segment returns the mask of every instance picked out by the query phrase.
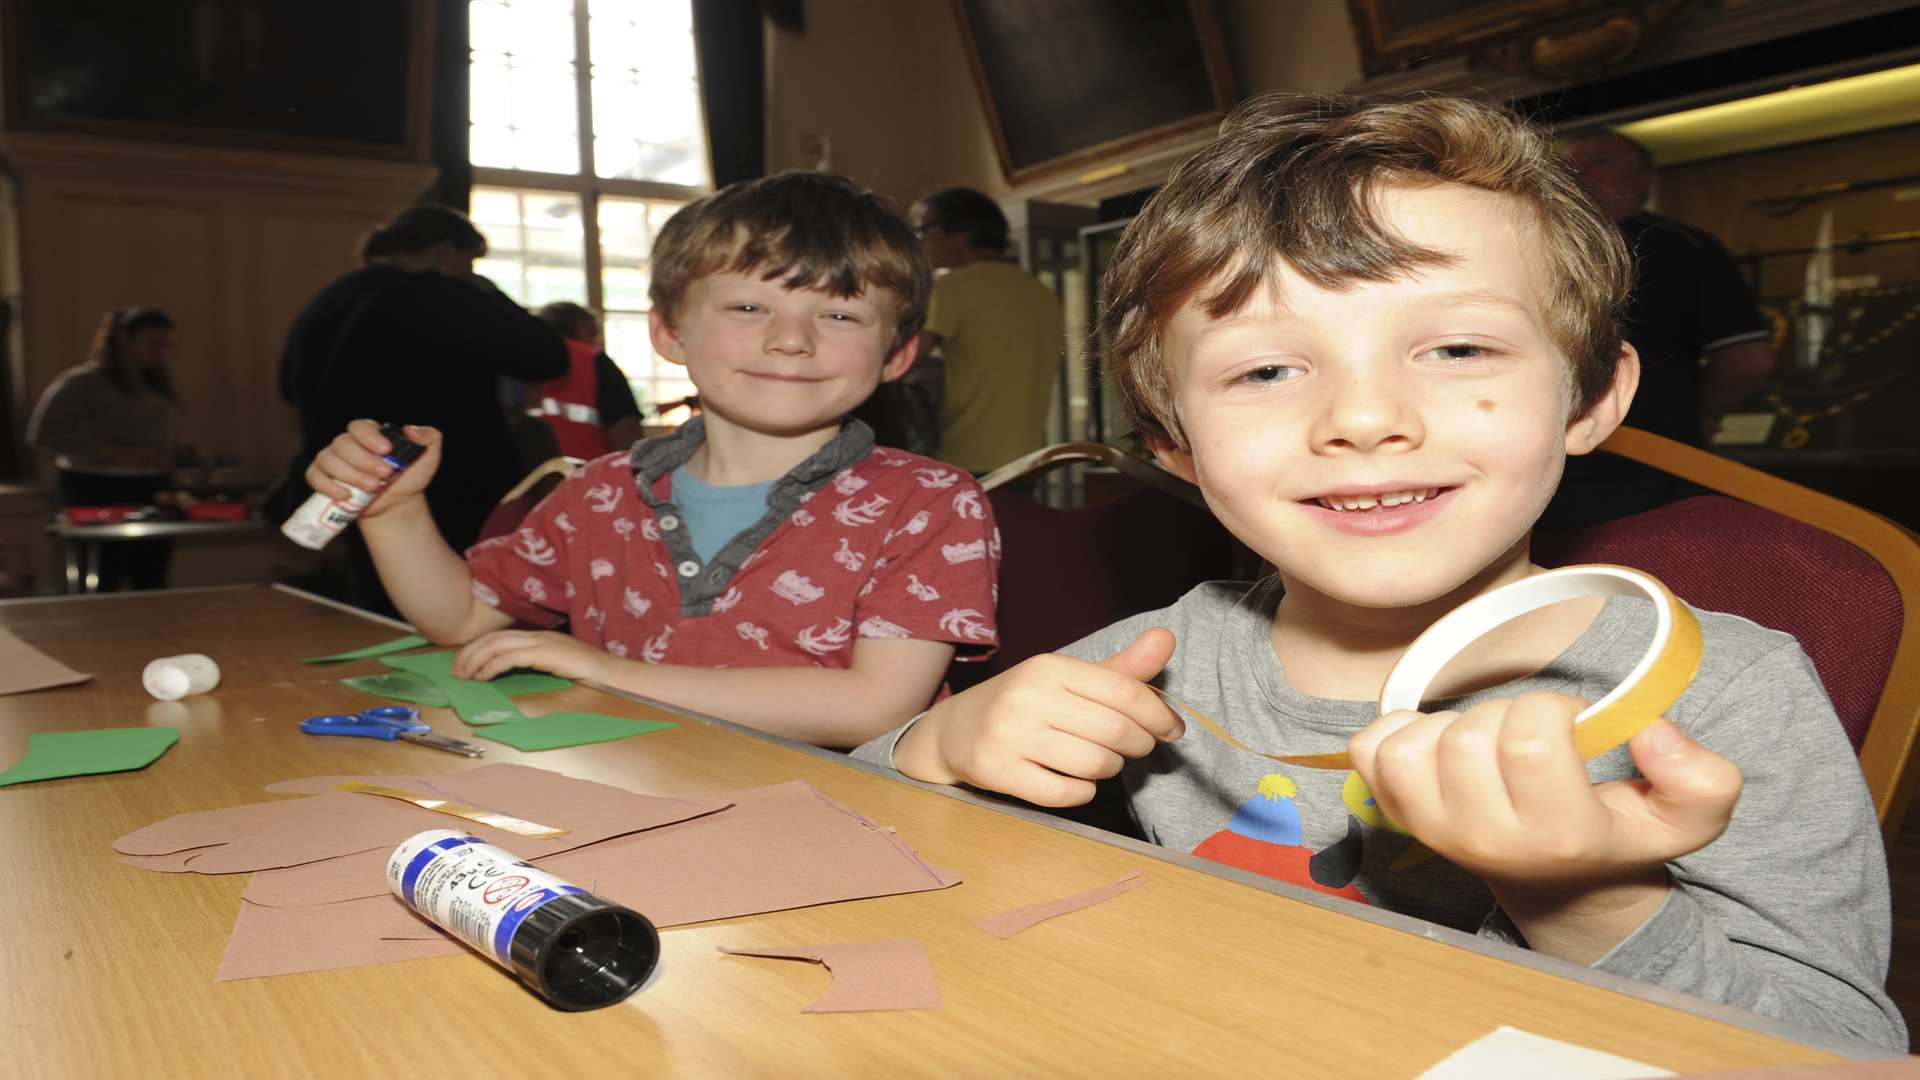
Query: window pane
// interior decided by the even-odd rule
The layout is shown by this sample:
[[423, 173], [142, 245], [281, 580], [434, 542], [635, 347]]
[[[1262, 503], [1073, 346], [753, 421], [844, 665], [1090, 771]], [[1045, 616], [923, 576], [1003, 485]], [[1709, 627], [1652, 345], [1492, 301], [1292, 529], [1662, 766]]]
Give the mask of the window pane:
[[512, 125], [523, 131], [572, 134], [577, 130], [577, 100], [574, 83], [574, 67], [570, 64], [516, 65], [510, 68]]
[[471, 160], [475, 165], [565, 173], [580, 172], [578, 97], [574, 44], [575, 24], [572, 0], [472, 0], [470, 7]]
[[470, 47], [476, 51], [503, 53], [513, 50], [513, 35], [507, 4], [501, 0], [474, 0], [469, 5], [469, 33]]
[[644, 200], [603, 197], [598, 206], [598, 222], [603, 261], [609, 264], [642, 265], [650, 258], [652, 235], [648, 226], [648, 212], [651, 204]]
[[476, 187], [471, 198], [472, 217], [489, 244], [489, 255], [475, 263], [475, 269], [524, 306], [533, 307], [561, 299], [584, 303], [587, 297], [581, 203], [578, 196], [567, 193]]
[[648, 293], [650, 278], [650, 270], [625, 267], [605, 267], [603, 271], [603, 305], [609, 309], [644, 311], [650, 308]]
[[511, 51], [521, 56], [571, 61], [575, 54], [575, 32], [570, 0], [511, 0], [510, 15], [512, 38]]
[[690, 7], [684, 0], [654, 0], [642, 3], [590, 0], [589, 30], [594, 58], [591, 81], [595, 127], [595, 173], [602, 178], [638, 179], [704, 187], [709, 181], [702, 108], [699, 100]]
[[475, 56], [470, 67], [470, 116], [476, 123], [495, 125], [511, 123], [511, 90], [508, 67], [504, 58]]
[[472, 164], [479, 166], [513, 168], [515, 163], [515, 138], [512, 129], [506, 127], [482, 126], [476, 124], [470, 128], [469, 158]]
[[548, 134], [522, 131], [516, 137], [513, 168], [566, 174], [579, 173], [579, 147], [576, 136], [570, 133]]

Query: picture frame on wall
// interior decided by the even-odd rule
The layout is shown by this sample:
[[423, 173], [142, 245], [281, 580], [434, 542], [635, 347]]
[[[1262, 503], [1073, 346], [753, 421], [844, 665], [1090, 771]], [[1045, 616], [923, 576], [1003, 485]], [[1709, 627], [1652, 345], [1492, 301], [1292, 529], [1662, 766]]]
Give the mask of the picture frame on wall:
[[1003, 174], [1010, 185], [1083, 167], [1162, 140], [1215, 127], [1238, 98], [1225, 42], [1213, 0], [1056, 0], [1038, 4], [1025, 0], [950, 0], [960, 36], [991, 130]]
[[1364, 71], [1369, 77], [1435, 60], [1474, 53], [1498, 66], [1532, 69], [1543, 77], [1567, 73], [1558, 69], [1602, 69], [1635, 53], [1647, 40], [1694, 6], [1697, 0], [1348, 0], [1349, 12]]
[[430, 156], [435, 0], [332, 0], [325, 4], [179, 3], [127, 4], [85, 0], [0, 0], [0, 62], [4, 69], [4, 117], [9, 129], [426, 161]]

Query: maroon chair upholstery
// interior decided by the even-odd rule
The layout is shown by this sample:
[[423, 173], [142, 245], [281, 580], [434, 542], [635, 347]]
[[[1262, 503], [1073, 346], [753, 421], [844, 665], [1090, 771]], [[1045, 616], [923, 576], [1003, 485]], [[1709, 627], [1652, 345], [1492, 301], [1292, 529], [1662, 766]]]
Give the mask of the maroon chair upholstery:
[[1038, 653], [1053, 651], [1129, 616], [1168, 605], [1200, 582], [1234, 576], [1236, 548], [1231, 537], [1206, 510], [1163, 491], [1144, 487], [1122, 497], [1089, 507], [1060, 511], [1008, 487], [988, 492], [1003, 544], [997, 617], [1001, 643], [996, 653], [986, 661], [954, 663], [948, 679], [956, 691], [985, 680]]
[[1878, 560], [1831, 533], [1762, 507], [1716, 495], [1701, 495], [1623, 519], [1581, 528], [1535, 534], [1534, 562], [1550, 567], [1581, 563], [1612, 563], [1650, 572], [1694, 607], [1737, 615], [1796, 637], [1810, 657], [1855, 749], [1859, 750], [1889, 674], [1902, 629], [1903, 610], [1898, 585]]
[[477, 540], [485, 540], [507, 534], [517, 529], [521, 520], [565, 479], [565, 473], [550, 472], [540, 476], [522, 490], [512, 492], [495, 506], [484, 521]]

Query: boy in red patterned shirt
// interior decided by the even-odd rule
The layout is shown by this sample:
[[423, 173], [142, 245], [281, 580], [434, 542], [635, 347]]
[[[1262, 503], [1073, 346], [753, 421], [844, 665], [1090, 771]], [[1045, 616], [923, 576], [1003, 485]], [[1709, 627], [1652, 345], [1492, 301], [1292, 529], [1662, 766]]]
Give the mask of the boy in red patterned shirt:
[[[982, 656], [998, 642], [992, 613], [1000, 544], [986, 500], [970, 476], [929, 459], [874, 445], [872, 431], [846, 413], [912, 364], [930, 290], [930, 271], [910, 227], [877, 197], [836, 176], [790, 173], [731, 186], [681, 209], [663, 228], [653, 251], [651, 334], [658, 355], [687, 367], [704, 412], [673, 433], [588, 463], [531, 512], [515, 533], [478, 543], [462, 559], [439, 537], [422, 497], [442, 454], [437, 430], [407, 429], [427, 450], [365, 509], [359, 520], [383, 581], [402, 614], [434, 641], [463, 645], [453, 672], [482, 680], [517, 667], [602, 683], [815, 744], [847, 748], [899, 724], [929, 705], [956, 650]], [[370, 491], [393, 476], [376, 423], [358, 420], [309, 465], [313, 488], [345, 497], [344, 483]]]

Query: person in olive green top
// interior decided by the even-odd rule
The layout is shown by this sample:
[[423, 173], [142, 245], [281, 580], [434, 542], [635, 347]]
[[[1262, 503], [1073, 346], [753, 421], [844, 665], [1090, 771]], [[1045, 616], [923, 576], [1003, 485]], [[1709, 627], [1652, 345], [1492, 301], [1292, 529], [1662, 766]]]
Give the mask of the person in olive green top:
[[940, 409], [940, 443], [933, 456], [979, 475], [1045, 445], [1045, 427], [1065, 340], [1059, 297], [1005, 256], [1009, 226], [998, 206], [984, 194], [968, 188], [949, 188], [927, 197], [912, 208], [912, 220], [938, 276], [921, 345], [922, 356], [937, 347], [945, 362], [944, 396]]

